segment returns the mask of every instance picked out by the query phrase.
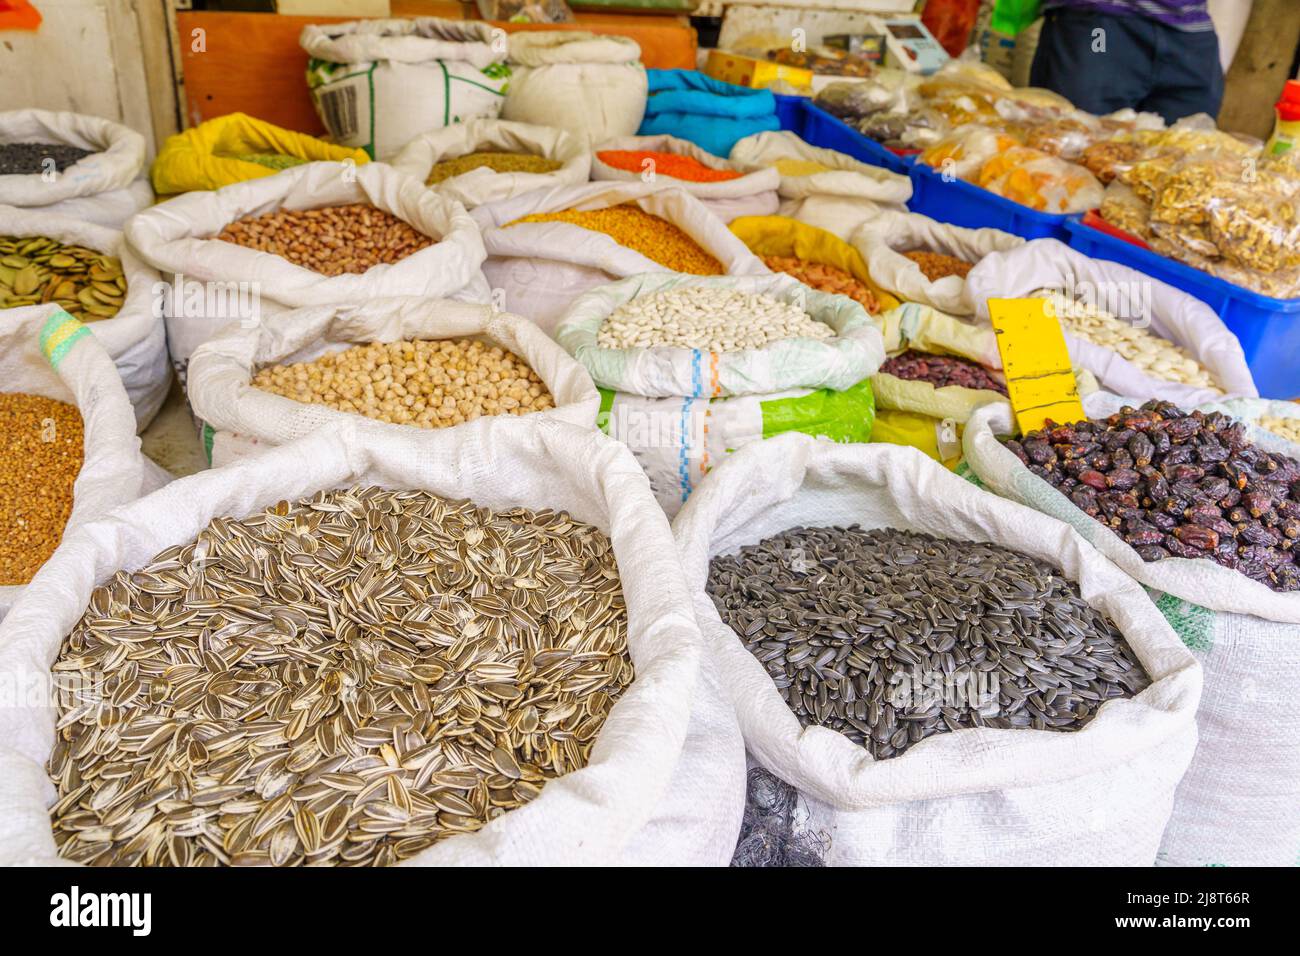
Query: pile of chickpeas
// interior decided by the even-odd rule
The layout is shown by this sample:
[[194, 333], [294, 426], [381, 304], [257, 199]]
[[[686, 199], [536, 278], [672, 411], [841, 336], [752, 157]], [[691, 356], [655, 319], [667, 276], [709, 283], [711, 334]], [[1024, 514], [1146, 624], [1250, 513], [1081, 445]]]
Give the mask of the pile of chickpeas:
[[271, 366], [256, 372], [252, 386], [303, 403], [316, 404], [386, 422], [433, 429], [461, 424], [486, 415], [519, 415], [554, 408], [554, 400], [545, 384], [523, 360], [503, 348], [475, 340], [451, 339], [402, 341], [359, 345], [323, 356], [315, 361]]

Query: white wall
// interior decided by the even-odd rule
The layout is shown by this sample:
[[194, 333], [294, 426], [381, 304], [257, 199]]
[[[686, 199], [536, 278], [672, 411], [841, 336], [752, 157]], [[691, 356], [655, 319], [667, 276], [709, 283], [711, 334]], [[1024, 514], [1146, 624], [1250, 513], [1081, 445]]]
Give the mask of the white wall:
[[0, 38], [0, 110], [35, 108], [70, 111], [103, 117], [121, 123], [144, 134], [152, 155], [154, 136], [138, 23], [132, 0], [34, 0], [43, 20], [37, 31], [5, 31]]
[[1244, 33], [1254, 0], [1208, 0], [1208, 9], [1215, 26], [1219, 39], [1221, 63], [1225, 74], [1230, 66]]

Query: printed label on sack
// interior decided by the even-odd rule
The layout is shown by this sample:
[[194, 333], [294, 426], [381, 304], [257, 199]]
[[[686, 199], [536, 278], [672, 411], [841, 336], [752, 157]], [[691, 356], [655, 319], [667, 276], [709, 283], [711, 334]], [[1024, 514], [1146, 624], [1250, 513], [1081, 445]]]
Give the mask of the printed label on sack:
[[52, 367], [57, 370], [69, 351], [82, 337], [90, 334], [90, 330], [82, 323], [61, 308], [52, 314], [45, 323], [39, 335], [40, 348]]
[[313, 59], [308, 63], [308, 83], [320, 118], [333, 139], [341, 145], [364, 149], [374, 159], [374, 130], [373, 75], [376, 64], [341, 64]]
[[1048, 302], [1040, 298], [1016, 299], [991, 299], [987, 302], [1007, 382], [1008, 396], [1021, 432], [1025, 433], [1041, 427], [1048, 418], [1059, 423], [1077, 422], [1085, 417], [1061, 323], [1048, 310]]

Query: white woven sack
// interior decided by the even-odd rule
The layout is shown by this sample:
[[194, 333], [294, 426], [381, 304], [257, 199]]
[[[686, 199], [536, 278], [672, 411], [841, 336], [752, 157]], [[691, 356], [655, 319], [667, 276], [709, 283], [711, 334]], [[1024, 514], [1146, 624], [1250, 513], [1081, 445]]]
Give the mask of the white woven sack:
[[779, 214], [826, 230], [847, 241], [863, 222], [884, 210], [903, 211], [912, 194], [911, 179], [880, 167], [861, 162], [841, 152], [811, 145], [790, 131], [766, 131], [742, 139], [735, 144], [728, 158], [747, 167], [771, 167], [781, 160], [809, 161], [828, 167], [830, 171], [803, 176], [781, 176], [779, 194], [782, 199]]
[[992, 228], [971, 229], [940, 222], [919, 214], [885, 211], [865, 221], [854, 234], [851, 241], [866, 260], [871, 278], [883, 288], [903, 300], [929, 306], [951, 315], [968, 316], [976, 311], [968, 295], [966, 280], [956, 274], [934, 281], [928, 280], [918, 264], [903, 256], [903, 252], [920, 249], [956, 257], [975, 264], [991, 253], [1010, 250], [1024, 244], [1024, 238]]
[[[989, 432], [1010, 429], [1009, 413], [992, 407], [978, 411], [963, 436], [965, 459], [977, 476], [993, 490], [1066, 522], [1130, 577], [1146, 586], [1179, 635], [1205, 667], [1205, 687], [1197, 719], [1202, 734], [1195, 758], [1180, 788], [1161, 850], [1161, 862], [1176, 865], [1293, 865], [1300, 854], [1300, 820], [1295, 811], [1300, 793], [1300, 593], [1283, 594], [1213, 561], [1174, 558], [1148, 563], [1110, 530], [1075, 507], [1064, 495], [1033, 474]], [[1084, 404], [1090, 418], [1105, 417], [1132, 401], [1099, 392]], [[1300, 454], [1293, 444], [1286, 453]]]
[[[319, 306], [280, 313], [247, 330], [234, 324], [198, 348], [190, 362], [187, 392], [194, 415], [217, 430], [210, 449], [214, 467], [287, 443], [330, 424], [355, 419], [355, 414], [293, 400], [251, 386], [253, 374], [264, 366], [310, 361], [361, 343], [422, 339], [477, 338], [503, 347], [523, 359], [546, 384], [556, 407], [528, 417], [550, 418], [586, 428], [594, 427], [600, 398], [586, 370], [531, 323], [517, 316], [494, 312], [490, 306], [455, 303], [444, 299], [380, 299], [352, 306]], [[377, 422], [377, 428], [406, 432], [415, 427]]]
[[495, 39], [493, 29], [485, 22], [421, 17], [409, 19], [367, 20], [304, 27], [298, 43], [309, 56], [307, 78], [316, 111], [336, 144], [367, 150], [374, 160], [387, 161], [419, 134], [481, 116], [496, 117], [501, 111], [510, 70], [504, 65], [505, 43]]
[[42, 174], [0, 174], [0, 204], [18, 207], [38, 207], [44, 212], [71, 217], [118, 229], [128, 217], [154, 200], [145, 175], [146, 142], [142, 135], [121, 124], [98, 117], [63, 111], [25, 109], [0, 112], [0, 143], [33, 142], [65, 144], [95, 152], [50, 178]]
[[[0, 311], [0, 391], [37, 395], [76, 405], [83, 420], [84, 461], [73, 488], [73, 506], [65, 530], [65, 539], [77, 526], [165, 484], [171, 477], [141, 455], [135, 416], [115, 367], [98, 338], [56, 305], [49, 304]], [[0, 619], [4, 617], [28, 586], [0, 586]], [[44, 567], [32, 581], [42, 580]]]
[[522, 31], [509, 35], [509, 61], [513, 71], [502, 112], [503, 118], [566, 130], [587, 145], [634, 134], [642, 123], [648, 91], [648, 81], [639, 46], [632, 38], [577, 31]]
[[[716, 397], [773, 393], [794, 388], [848, 389], [874, 373], [885, 359], [882, 333], [862, 306], [850, 298], [817, 292], [788, 275], [699, 277], [675, 273], [650, 273], [591, 290], [574, 301], [555, 332], [556, 340], [585, 366], [598, 386], [647, 397]], [[666, 347], [615, 349], [598, 346], [598, 330], [611, 313], [633, 299], [681, 288], [730, 289], [748, 295], [759, 294], [797, 305], [813, 319], [829, 326], [837, 334], [831, 339], [794, 338], [773, 342], [762, 348], [728, 352]]]
[[[652, 181], [662, 175], [669, 185], [676, 186], [693, 195], [725, 223], [742, 216], [773, 216], [779, 205], [777, 190], [781, 177], [774, 168], [742, 168], [737, 164], [708, 152], [691, 141], [665, 135], [622, 137], [603, 142], [593, 147], [591, 178], [596, 181]], [[600, 152], [611, 150], [662, 152], [687, 156], [712, 169], [740, 172], [744, 174], [737, 178], [714, 182], [698, 182], [675, 178], [653, 169], [630, 171], [611, 166], [600, 158]]]
[[[45, 687], [61, 641], [84, 612], [93, 589], [120, 569], [139, 568], [164, 548], [190, 541], [216, 516], [244, 516], [276, 503], [355, 484], [422, 490], [500, 510], [517, 506], [562, 509], [611, 535], [628, 610], [628, 641], [636, 678], [610, 711], [585, 768], [549, 781], [535, 800], [494, 820], [476, 833], [452, 836], [413, 858], [407, 865], [486, 864], [534, 865], [635, 863], [721, 865], [728, 862], [738, 836], [744, 789], [743, 752], [735, 722], [701, 658], [700, 638], [668, 526], [628, 450], [601, 435], [550, 420], [493, 418], [426, 435], [396, 433], [357, 421], [333, 426], [258, 457], [183, 479], [70, 535], [0, 630], [0, 671], [27, 686]], [[55, 710], [44, 697], [38, 705], [0, 709], [0, 865], [59, 863], [47, 813], [55, 792], [44, 769], [54, 740]]]
[[[380, 163], [354, 166], [343, 163], [308, 163], [272, 176], [236, 183], [217, 190], [185, 193], [132, 218], [125, 231], [130, 246], [161, 273], [163, 281], [174, 286], [165, 326], [172, 360], [182, 376], [193, 349], [232, 321], [250, 325], [281, 310], [303, 306], [358, 304], [375, 298], [414, 295], [487, 303], [490, 293], [481, 270], [485, 252], [477, 228], [463, 207], [428, 190], [420, 181]], [[257, 251], [214, 238], [232, 221], [281, 209], [307, 209], [364, 202], [389, 212], [439, 241], [395, 263], [378, 265], [362, 273], [327, 277], [270, 253]]]
[[445, 180], [428, 188], [471, 209], [483, 204], [511, 198], [536, 189], [587, 183], [590, 174], [591, 156], [589, 148], [575, 137], [562, 130], [532, 124], [482, 118], [423, 133], [408, 143], [392, 162], [393, 167], [426, 183], [435, 164], [476, 152], [486, 151], [519, 152], [540, 156], [562, 163], [561, 167], [550, 173], [498, 172], [482, 167]]
[[659, 183], [590, 183], [582, 186], [560, 187], [535, 191], [509, 200], [477, 207], [471, 215], [481, 228], [489, 257], [483, 268], [498, 308], [528, 317], [550, 334], [575, 298], [591, 288], [634, 275], [669, 272], [664, 266], [616, 242], [611, 236], [564, 222], [524, 223], [503, 228], [523, 216], [575, 209], [586, 211], [631, 202], [679, 227], [720, 263], [726, 275], [767, 275], [771, 272], [732, 232], [694, 197], [679, 188]]
[[1092, 299], [1103, 310], [1111, 300], [1127, 307], [1130, 319], [1149, 302], [1150, 331], [1186, 349], [1208, 370], [1222, 392], [1156, 379], [1113, 351], [1066, 333], [1065, 338], [1074, 362], [1090, 370], [1109, 392], [1145, 399], [1159, 398], [1186, 407], [1228, 396], [1258, 397], [1239, 339], [1222, 322], [1211, 307], [1192, 296], [1130, 268], [1112, 262], [1089, 258], [1053, 239], [1033, 240], [1010, 251], [989, 254], [967, 275], [967, 293], [979, 320], [988, 321], [987, 299], [1024, 297], [1042, 288], [1053, 288], [1072, 298]]
[[[64, 243], [81, 245], [120, 258], [127, 281], [127, 295], [117, 316], [85, 323], [114, 361], [135, 411], [138, 430], [143, 430], [153, 419], [165, 400], [171, 381], [171, 369], [162, 314], [156, 307], [159, 275], [128, 248], [120, 232], [90, 223], [51, 214], [43, 210], [0, 206], [0, 234], [18, 237], [44, 236]], [[9, 310], [0, 310], [1, 317]]]
[[[829, 833], [828, 863], [835, 865], [1151, 865], [1178, 785], [1196, 744], [1194, 714], [1201, 685], [1201, 669], [1139, 587], [1086, 546], [1066, 525], [973, 487], [915, 449], [886, 445], [837, 445], [798, 435], [784, 435], [742, 448], [711, 474], [678, 515], [673, 526], [706, 647], [713, 653], [753, 759], [806, 794], [813, 817], [808, 826]], [[1092, 605], [1103, 610], [1124, 634], [1154, 683], [1133, 699], [1109, 700], [1087, 726], [1073, 733], [1017, 729], [965, 729], [928, 738], [895, 758], [877, 761], [842, 734], [815, 725], [802, 729], [763, 667], [722, 620], [705, 590], [709, 560], [796, 526], [854, 525], [898, 527], [955, 539], [995, 542], [1059, 566]]]

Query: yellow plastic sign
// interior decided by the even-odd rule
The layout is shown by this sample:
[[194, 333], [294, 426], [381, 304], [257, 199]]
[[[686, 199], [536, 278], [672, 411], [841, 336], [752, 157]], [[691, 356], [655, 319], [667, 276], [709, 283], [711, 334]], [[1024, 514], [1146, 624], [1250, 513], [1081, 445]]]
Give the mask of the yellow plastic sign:
[[1058, 423], [1071, 423], [1086, 419], [1061, 325], [1051, 310], [1051, 302], [1042, 298], [1021, 299], [988, 299], [988, 307], [1007, 381], [1008, 396], [1020, 430], [1024, 433], [1041, 427], [1048, 418]]

